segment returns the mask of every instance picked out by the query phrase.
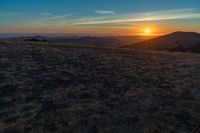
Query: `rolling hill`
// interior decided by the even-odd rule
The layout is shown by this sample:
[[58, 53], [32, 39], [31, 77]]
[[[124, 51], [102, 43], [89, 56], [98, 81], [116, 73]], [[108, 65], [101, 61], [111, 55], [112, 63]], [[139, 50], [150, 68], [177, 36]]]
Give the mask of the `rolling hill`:
[[154, 52], [135, 50], [86, 47], [74, 45], [38, 43], [32, 43], [28, 42], [20, 43], [15, 41], [8, 43], [0, 43], [0, 126], [0, 133], [28, 133], [37, 132], [58, 133], [62, 132], [71, 133], [99, 133], [103, 132], [108, 133], [112, 132], [117, 133], [125, 132], [126, 133], [160, 133], [164, 131], [167, 133], [177, 133], [181, 131], [189, 133], [194, 130], [199, 131], [198, 126], [200, 122], [200, 88], [200, 68], [199, 70], [200, 60], [200, 54], [159, 52]]
[[38, 36], [24, 36], [13, 38], [1, 38], [1, 35], [0, 38], [0, 43], [5, 42], [10, 42], [10, 43], [14, 41], [15, 42], [25, 43], [40, 42], [46, 42], [52, 44], [57, 44], [79, 46], [99, 47], [116, 48], [124, 46], [133, 45], [131, 44], [136, 43], [148, 40], [153, 38], [152, 36], [148, 37], [149, 36], [109, 36], [101, 37], [83, 36], [42, 36], [36, 35]]
[[171, 51], [194, 52], [200, 52], [200, 34], [193, 32], [175, 32], [173, 33], [161, 36], [156, 38], [141, 42], [133, 44], [134, 45], [125, 46], [125, 48], [132, 48], [148, 50], [162, 50]]

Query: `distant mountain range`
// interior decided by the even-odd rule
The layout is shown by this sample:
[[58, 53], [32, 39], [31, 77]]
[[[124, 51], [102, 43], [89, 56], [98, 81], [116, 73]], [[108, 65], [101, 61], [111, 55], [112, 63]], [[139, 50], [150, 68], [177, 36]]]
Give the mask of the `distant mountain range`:
[[22, 41], [27, 41], [40, 42], [38, 41], [44, 42], [44, 41], [49, 43], [67, 45], [77, 45], [84, 46], [101, 47], [106, 47], [115, 48], [120, 47], [126, 45], [128, 46], [129, 45], [143, 41], [151, 39], [153, 37], [141, 36], [119, 36], [101, 37], [83, 36], [84, 37], [74, 36], [65, 36], [55, 37], [37, 36], [27, 36], [16, 38]]
[[190, 52], [200, 52], [200, 34], [193, 32], [176, 32], [169, 34], [165, 35], [155, 38], [145, 41], [144, 41], [127, 46], [124, 46], [124, 48], [132, 48], [136, 49], [151, 50], [160, 50], [173, 51]]
[[200, 53], [200, 35], [199, 33], [191, 32], [175, 32], [173, 33], [154, 38], [151, 36], [152, 37], [142, 36], [123, 36], [101, 37], [95, 37], [87, 36], [83, 37], [77, 36], [56, 36], [52, 37], [42, 36], [26, 36], [15, 38], [0, 39], [0, 42], [2, 42], [10, 40], [10, 42], [27, 43], [35, 43], [39, 42], [51, 44], [66, 45], [76, 45], [81, 46], [92, 47], [123, 48], [133, 49], [152, 50], [172, 51], [183, 52], [196, 52]]

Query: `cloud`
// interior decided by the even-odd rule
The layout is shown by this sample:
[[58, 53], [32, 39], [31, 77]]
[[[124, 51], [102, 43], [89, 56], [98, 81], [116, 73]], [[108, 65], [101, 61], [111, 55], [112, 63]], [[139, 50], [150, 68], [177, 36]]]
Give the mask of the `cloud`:
[[187, 9], [181, 9], [165, 10], [150, 12], [135, 13], [123, 14], [115, 14], [111, 16], [104, 18], [102, 16], [102, 18], [98, 20], [94, 20], [96, 19], [94, 16], [94, 19], [87, 20], [87, 18], [86, 17], [85, 21], [73, 21], [75, 22], [71, 24], [74, 25], [89, 25], [106, 24], [110, 24], [123, 23], [138, 22], [153, 21], [170, 20], [183, 19], [200, 18], [200, 12], [196, 12], [198, 11], [195, 9], [189, 8], [185, 8]]
[[[23, 21], [19, 24], [22, 26], [27, 28], [28, 30], [30, 27], [30, 25], [35, 25], [32, 27], [39, 28], [44, 28], [44, 27], [48, 28], [55, 27], [53, 28], [62, 27], [66, 24], [66, 20], [70, 20], [71, 19], [67, 17], [73, 16], [73, 14], [61, 14], [57, 15], [49, 14], [42, 14], [46, 16], [41, 18], [40, 18], [27, 21]], [[42, 15], [41, 12], [40, 15]]]
[[36, 16], [40, 15], [45, 17], [41, 19], [50, 20], [59, 19], [71, 16], [74, 14], [65, 14], [55, 15], [51, 13], [47, 12], [40, 12], [42, 13], [34, 12], [3, 12], [5, 13], [0, 13], [0, 17], [9, 17], [16, 16], [31, 15], [38, 15]]
[[97, 11], [93, 11], [98, 14], [102, 14], [106, 15], [115, 14], [115, 12], [114, 11], [110, 11], [100, 10], [95, 10]]
[[[26, 21], [24, 20], [17, 24], [16, 24], [19, 28], [30, 29], [31, 31], [31, 27], [34, 27], [34, 29], [39, 29], [37, 30], [46, 29], [46, 30], [51, 29], [57, 31], [68, 30], [72, 30], [79, 31], [79, 29], [86, 30], [91, 28], [92, 29], [122, 29], [137, 28], [141, 23], [139, 22], [156, 21], [167, 21], [171, 20], [192, 19], [200, 19], [200, 11], [192, 8], [185, 8], [183, 9], [162, 10], [149, 12], [127, 13], [121, 13], [109, 15], [84, 16], [77, 15], [71, 14], [56, 14], [58, 15], [43, 12], [43, 13], [37, 13], [37, 15], [39, 14], [41, 18], [36, 19], [34, 18], [30, 20]], [[11, 13], [5, 14], [0, 13], [0, 17], [2, 15], [6, 16], [7, 15], [20, 15], [20, 13], [14, 14]], [[103, 14], [107, 14], [104, 11]], [[11, 28], [9, 27], [7, 26], [7, 28]]]
[[112, 28], [113, 27], [125, 27], [132, 26], [130, 27], [136, 26], [139, 22], [154, 21], [165, 21], [169, 20], [188, 19], [193, 19], [200, 18], [200, 12], [199, 12], [195, 9], [189, 8], [185, 8], [187, 9], [181, 9], [165, 10], [149, 12], [128, 13], [124, 14], [118, 14], [108, 15], [98, 16], [82, 17], [78, 15], [77, 16], [69, 17], [73, 15], [73, 14], [54, 15], [30, 22], [31, 24], [32, 25], [44, 27], [50, 26], [48, 27], [60, 27], [71, 28], [76, 27], [83, 28], [87, 26], [91, 26]]
[[51, 17], [44, 18], [47, 20], [51, 20], [60, 19], [67, 17], [72, 16], [72, 14], [64, 14], [62, 15], [51, 15]]

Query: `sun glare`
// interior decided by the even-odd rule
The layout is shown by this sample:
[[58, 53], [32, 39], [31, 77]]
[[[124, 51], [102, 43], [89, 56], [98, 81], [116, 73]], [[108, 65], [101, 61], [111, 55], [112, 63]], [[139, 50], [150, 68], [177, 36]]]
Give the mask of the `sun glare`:
[[148, 28], [144, 29], [145, 36], [146, 35], [150, 35], [152, 33], [152, 29]]

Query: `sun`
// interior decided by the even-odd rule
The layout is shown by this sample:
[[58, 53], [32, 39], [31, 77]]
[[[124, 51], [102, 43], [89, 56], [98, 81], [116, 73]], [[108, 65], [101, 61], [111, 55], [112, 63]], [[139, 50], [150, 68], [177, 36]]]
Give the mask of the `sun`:
[[145, 36], [146, 35], [150, 35], [152, 33], [152, 29], [150, 28], [145, 28], [144, 31]]

